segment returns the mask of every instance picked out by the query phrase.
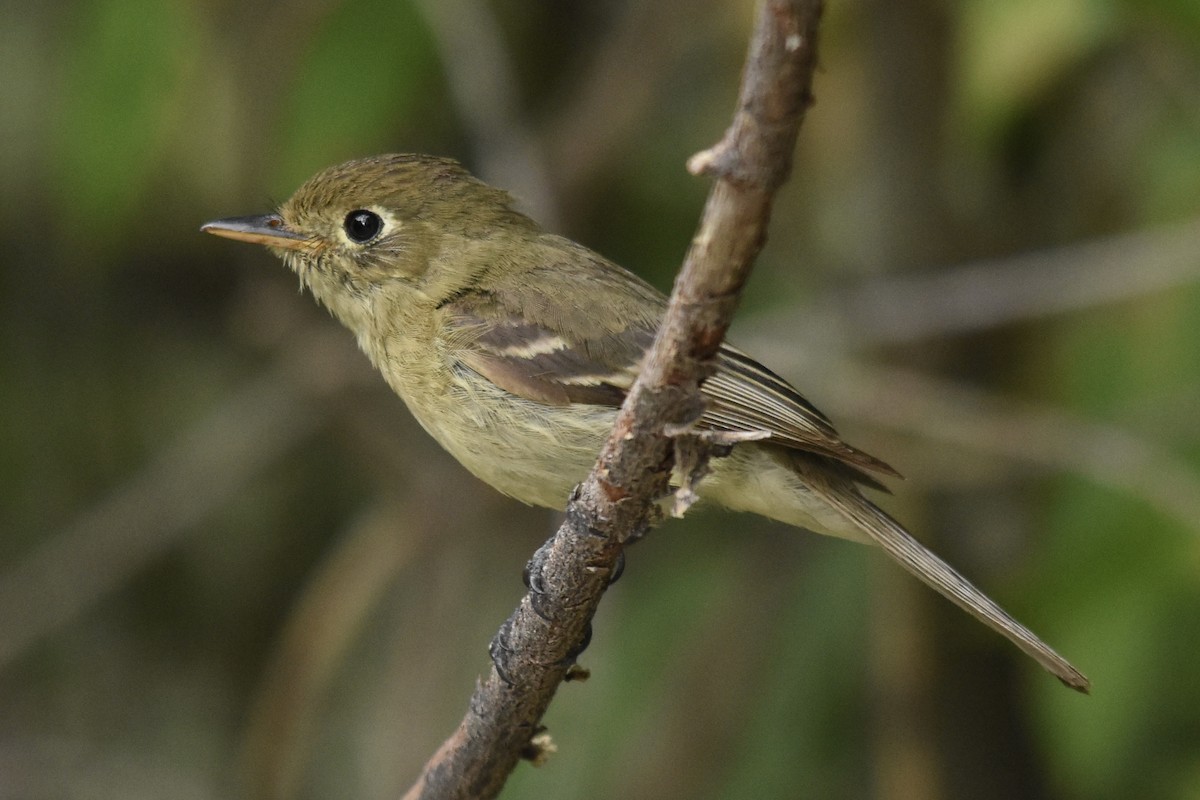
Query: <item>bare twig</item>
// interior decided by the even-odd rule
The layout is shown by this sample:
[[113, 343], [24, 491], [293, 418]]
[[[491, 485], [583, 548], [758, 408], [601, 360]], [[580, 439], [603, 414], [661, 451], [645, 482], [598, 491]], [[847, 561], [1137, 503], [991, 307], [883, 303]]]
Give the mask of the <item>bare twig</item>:
[[698, 384], [709, 372], [751, 266], [763, 242], [774, 192], [788, 177], [797, 131], [811, 98], [810, 87], [816, 59], [815, 36], [821, 9], [820, 0], [769, 0], [760, 5], [733, 125], [718, 145], [692, 158], [688, 168], [717, 177], [648, 362], [631, 390], [597, 464], [568, 505], [566, 522], [530, 561], [529, 592], [492, 641], [493, 669], [472, 695], [469, 710], [456, 732], [438, 750], [408, 793], [409, 798], [494, 798], [522, 755], [532, 758], [531, 743], [553, 694], [589, 637], [591, 618], [617, 568], [624, 543], [647, 529], [656, 499], [667, 494], [674, 450], [664, 427], [690, 422], [700, 407]]

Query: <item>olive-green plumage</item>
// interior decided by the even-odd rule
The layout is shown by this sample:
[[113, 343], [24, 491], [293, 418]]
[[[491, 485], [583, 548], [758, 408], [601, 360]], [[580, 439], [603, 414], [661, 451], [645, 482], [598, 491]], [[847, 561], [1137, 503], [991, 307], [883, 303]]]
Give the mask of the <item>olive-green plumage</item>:
[[[478, 181], [453, 161], [421, 155], [384, 155], [333, 166], [310, 179], [275, 214], [217, 221], [204, 226], [208, 232], [268, 245], [357, 337], [359, 345], [426, 430], [471, 472], [499, 490], [527, 503], [558, 508], [591, 468], [665, 310], [666, 298], [638, 277], [574, 242], [549, 234], [515, 209], [508, 194]], [[716, 460], [698, 489], [702, 499], [828, 534], [876, 544], [916, 576], [1014, 642], [1067, 685], [1086, 692], [1087, 679], [863, 496], [860, 486], [880, 487], [876, 474], [896, 474], [888, 465], [844, 443], [828, 420], [783, 379], [728, 344], [719, 355], [717, 373], [702, 386], [708, 407], [699, 424], [713, 430], [768, 434], [765, 440], [736, 444], [730, 456]]]

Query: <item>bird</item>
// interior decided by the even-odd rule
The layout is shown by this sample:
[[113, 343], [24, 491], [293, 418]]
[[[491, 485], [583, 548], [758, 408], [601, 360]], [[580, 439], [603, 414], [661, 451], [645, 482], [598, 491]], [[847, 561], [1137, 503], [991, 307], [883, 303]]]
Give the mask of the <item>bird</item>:
[[[384, 154], [345, 162], [316, 173], [273, 213], [213, 220], [200, 227], [206, 233], [266, 246], [296, 274], [304, 287], [355, 335], [360, 348], [424, 429], [464, 467], [499, 491], [527, 504], [561, 510], [573, 488], [588, 475], [664, 315], [668, 299], [650, 284], [583, 245], [549, 232], [519, 210], [509, 193], [482, 182], [453, 159], [417, 154]], [[876, 545], [907, 571], [1005, 637], [1071, 689], [1089, 693], [1088, 678], [870, 500], [864, 490], [887, 490], [881, 479], [899, 474], [885, 462], [846, 443], [828, 418], [781, 376], [727, 342], [716, 355], [715, 371], [700, 387], [706, 405], [696, 427], [739, 439], [695, 487], [702, 502], [756, 514], [814, 532]]]

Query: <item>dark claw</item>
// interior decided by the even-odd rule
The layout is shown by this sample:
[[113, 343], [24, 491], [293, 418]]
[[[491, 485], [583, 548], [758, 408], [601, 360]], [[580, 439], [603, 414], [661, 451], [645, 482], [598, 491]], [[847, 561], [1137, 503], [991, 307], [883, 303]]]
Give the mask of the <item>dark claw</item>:
[[523, 582], [529, 592], [530, 604], [533, 611], [544, 621], [550, 622], [551, 618], [547, 611], [548, 600], [546, 594], [544, 580], [544, 563], [547, 556], [547, 546], [543, 545], [533, 555], [526, 564], [523, 573]]
[[586, 627], [582, 638], [577, 648], [572, 655], [577, 658], [590, 644], [593, 634], [593, 629], [591, 623], [589, 622]]
[[511, 619], [505, 621], [489, 644], [489, 655], [498, 676], [507, 686], [513, 686], [514, 682], [507, 669], [506, 663], [512, 651], [507, 642], [511, 633]]
[[524, 585], [531, 591], [540, 594], [544, 593], [544, 587], [542, 581], [544, 573], [544, 564], [548, 554], [547, 550], [548, 544], [543, 544], [530, 558], [524, 568], [522, 577]]
[[592, 636], [592, 626], [588, 622], [581, 640], [563, 659], [563, 663], [568, 664], [573, 664], [577, 659], [586, 649], [590, 643]]
[[617, 555], [612, 571], [609, 576], [606, 584], [610, 586], [616, 582], [623, 574], [626, 564], [626, 558], [623, 548]]

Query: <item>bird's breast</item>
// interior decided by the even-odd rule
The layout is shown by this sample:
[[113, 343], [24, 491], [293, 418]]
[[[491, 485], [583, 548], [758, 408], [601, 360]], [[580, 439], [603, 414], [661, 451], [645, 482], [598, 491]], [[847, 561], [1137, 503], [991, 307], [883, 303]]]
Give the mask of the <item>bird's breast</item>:
[[397, 345], [387, 349], [387, 365], [378, 365], [394, 390], [400, 395], [423, 428], [464, 467], [497, 490], [529, 504], [553, 508], [563, 508], [572, 488], [586, 477], [615, 418], [615, 409], [596, 406], [553, 406], [522, 398], [503, 390], [446, 351], [433, 361], [408, 347]]

